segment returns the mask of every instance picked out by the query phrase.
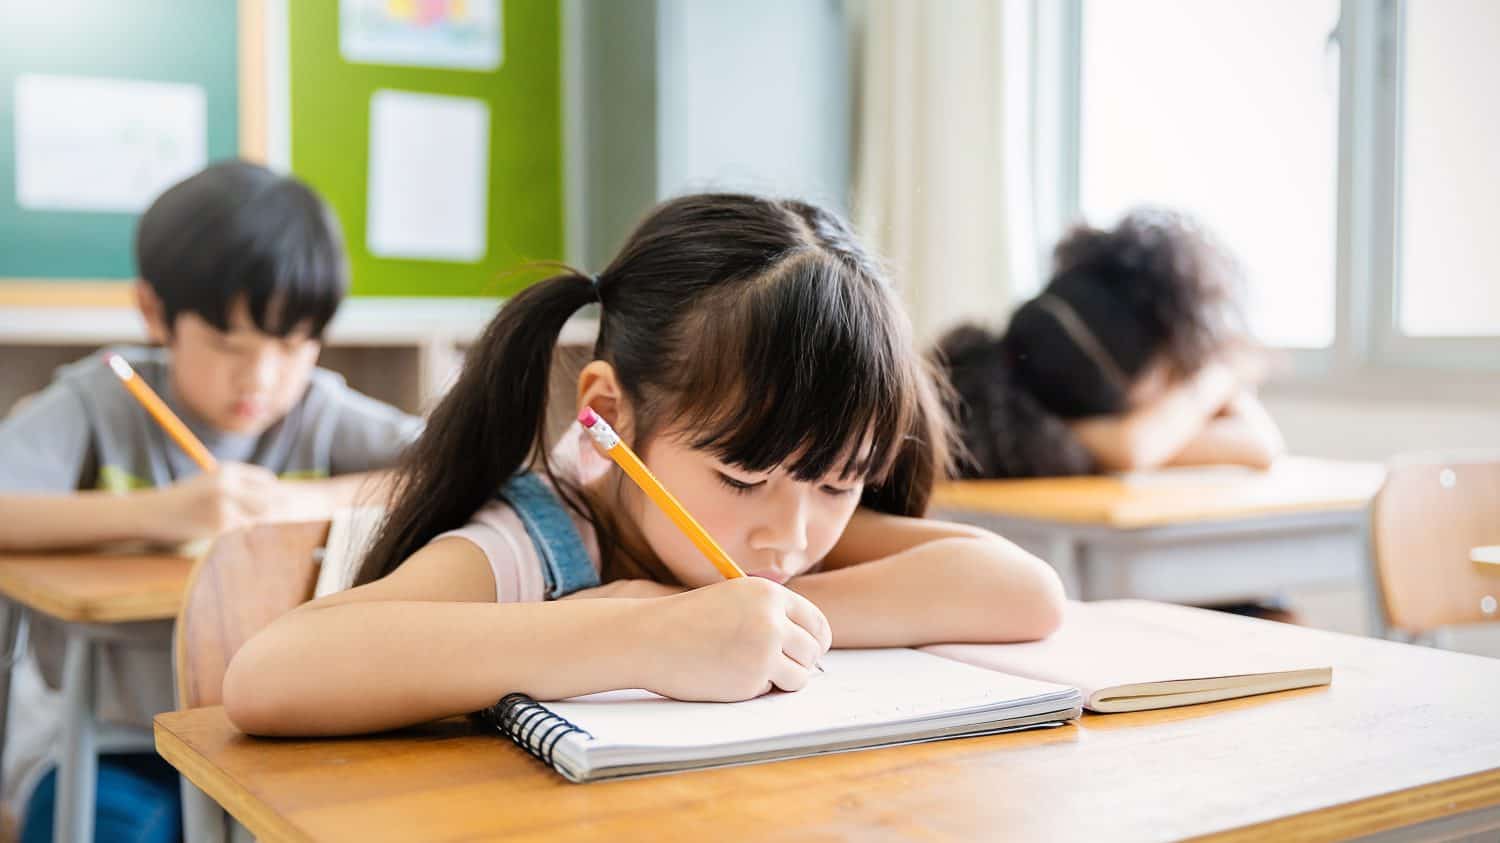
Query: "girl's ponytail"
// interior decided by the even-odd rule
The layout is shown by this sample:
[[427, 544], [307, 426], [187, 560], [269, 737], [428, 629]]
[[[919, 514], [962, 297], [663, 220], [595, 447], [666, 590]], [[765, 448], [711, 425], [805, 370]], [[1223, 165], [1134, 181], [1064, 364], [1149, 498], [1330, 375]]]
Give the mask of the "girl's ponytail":
[[388, 515], [355, 580], [356, 585], [382, 578], [437, 535], [465, 524], [508, 480], [537, 457], [545, 458], [545, 413], [553, 351], [564, 324], [582, 307], [598, 299], [596, 281], [588, 276], [570, 271], [533, 284], [505, 304], [470, 351], [458, 380], [433, 411], [422, 434], [403, 455]]

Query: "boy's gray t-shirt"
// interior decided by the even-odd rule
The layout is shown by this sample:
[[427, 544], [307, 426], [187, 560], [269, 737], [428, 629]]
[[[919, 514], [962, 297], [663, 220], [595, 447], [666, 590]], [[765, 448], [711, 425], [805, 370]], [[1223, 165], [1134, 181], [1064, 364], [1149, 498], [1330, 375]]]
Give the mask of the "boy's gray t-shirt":
[[[53, 383], [0, 422], [0, 493], [65, 492], [95, 489], [120, 492], [171, 485], [201, 471], [125, 389], [100, 354], [61, 368]], [[219, 460], [251, 463], [268, 469], [285, 479], [314, 479], [386, 468], [420, 429], [420, 420], [349, 388], [340, 374], [315, 368], [305, 394], [282, 419], [258, 436], [224, 435], [196, 421], [175, 396], [170, 384], [167, 353], [157, 348], [122, 347], [111, 350], [121, 355], [182, 419]]]
[[[0, 493], [63, 493], [95, 489], [118, 492], [166, 486], [200, 473], [198, 466], [175, 444], [124, 387], [99, 354], [61, 368], [52, 384], [0, 422]], [[219, 461], [252, 463], [267, 468], [285, 479], [315, 479], [387, 468], [421, 429], [420, 420], [350, 388], [339, 374], [316, 368], [305, 393], [284, 418], [258, 436], [225, 435], [208, 428], [186, 412], [170, 386], [168, 354], [158, 348], [124, 347], [114, 348], [198, 436]], [[106, 720], [149, 727], [152, 715], [172, 708], [170, 661], [163, 652], [124, 641], [107, 644], [96, 661], [95, 687], [99, 690], [100, 715]], [[34, 614], [29, 636], [44, 676], [54, 688], [59, 683], [63, 640], [60, 629]]]

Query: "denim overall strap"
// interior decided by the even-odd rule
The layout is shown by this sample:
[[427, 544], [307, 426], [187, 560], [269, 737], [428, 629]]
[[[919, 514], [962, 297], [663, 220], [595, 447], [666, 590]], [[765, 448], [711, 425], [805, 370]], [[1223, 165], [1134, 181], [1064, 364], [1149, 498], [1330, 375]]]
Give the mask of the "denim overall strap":
[[547, 600], [557, 599], [575, 591], [600, 585], [600, 579], [566, 507], [553, 490], [536, 474], [527, 472], [515, 476], [504, 485], [498, 494], [513, 510], [521, 520], [541, 559], [548, 588]]

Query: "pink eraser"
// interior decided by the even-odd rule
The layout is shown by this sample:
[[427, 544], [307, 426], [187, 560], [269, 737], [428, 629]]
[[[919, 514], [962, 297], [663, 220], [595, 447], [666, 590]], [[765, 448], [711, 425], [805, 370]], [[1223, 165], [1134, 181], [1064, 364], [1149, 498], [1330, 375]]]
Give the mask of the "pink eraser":
[[591, 408], [586, 406], [578, 415], [578, 421], [586, 428], [593, 428], [600, 420], [597, 414]]

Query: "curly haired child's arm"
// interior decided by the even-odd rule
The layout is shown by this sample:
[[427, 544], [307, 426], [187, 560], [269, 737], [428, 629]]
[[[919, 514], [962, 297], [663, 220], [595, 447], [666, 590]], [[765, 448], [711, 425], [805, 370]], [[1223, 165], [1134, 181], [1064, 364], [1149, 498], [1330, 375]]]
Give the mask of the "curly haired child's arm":
[[1240, 377], [1228, 365], [1215, 362], [1206, 366], [1193, 375], [1169, 388], [1157, 399], [1123, 414], [1084, 419], [1071, 423], [1072, 431], [1094, 456], [1103, 471], [1124, 471], [1156, 468], [1167, 464], [1201, 433], [1207, 424], [1229, 404], [1242, 389]]

